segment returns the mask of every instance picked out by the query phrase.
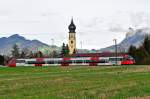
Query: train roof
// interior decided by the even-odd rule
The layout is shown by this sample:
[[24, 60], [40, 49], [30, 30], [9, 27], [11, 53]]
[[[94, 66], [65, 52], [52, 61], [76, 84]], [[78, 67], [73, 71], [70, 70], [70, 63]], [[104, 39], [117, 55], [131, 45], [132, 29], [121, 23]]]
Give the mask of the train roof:
[[[74, 56], [79, 57], [112, 57], [116, 56], [116, 53], [78, 53]], [[124, 53], [117, 53], [117, 56], [126, 56], [128, 54]]]

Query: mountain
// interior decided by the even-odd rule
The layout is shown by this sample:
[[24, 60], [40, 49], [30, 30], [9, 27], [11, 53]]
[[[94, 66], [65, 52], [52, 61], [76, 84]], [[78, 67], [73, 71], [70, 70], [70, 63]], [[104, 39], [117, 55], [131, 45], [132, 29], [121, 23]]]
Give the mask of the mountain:
[[[37, 51], [39, 50], [44, 52], [46, 50], [51, 50], [52, 46], [50, 46], [37, 40], [29, 40], [25, 38], [24, 37], [17, 34], [13, 35], [9, 37], [5, 38], [7, 37], [4, 37], [0, 38], [0, 54], [3, 55], [10, 55], [11, 53], [12, 47], [15, 43], [16, 44], [19, 46], [20, 50], [25, 49], [23, 48], [28, 48], [29, 50], [35, 52], [33, 51]], [[58, 49], [58, 48], [57, 46], [53, 46], [53, 48]]]
[[[118, 51], [124, 52], [125, 51], [126, 53], [131, 45], [138, 47], [142, 44], [146, 35], [150, 35], [150, 28], [146, 28], [133, 30], [133, 28], [131, 31], [131, 27], [128, 33], [127, 31], [126, 37], [122, 42], [118, 44]], [[99, 50], [102, 52], [114, 52], [115, 50], [115, 46], [113, 45], [102, 49]]]

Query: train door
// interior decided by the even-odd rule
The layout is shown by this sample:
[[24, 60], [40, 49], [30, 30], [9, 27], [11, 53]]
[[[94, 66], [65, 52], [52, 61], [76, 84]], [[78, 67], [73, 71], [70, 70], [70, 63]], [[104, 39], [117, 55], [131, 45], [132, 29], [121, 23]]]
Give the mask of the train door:
[[67, 62], [71, 59], [69, 58], [63, 58], [61, 65], [62, 66], [69, 66], [69, 62]]
[[99, 57], [91, 57], [91, 62], [89, 62], [89, 65], [92, 66], [97, 66], [98, 65]]
[[37, 64], [36, 62], [35, 66], [42, 66], [42, 65], [44, 61], [44, 59], [42, 58], [37, 58], [36, 60]]

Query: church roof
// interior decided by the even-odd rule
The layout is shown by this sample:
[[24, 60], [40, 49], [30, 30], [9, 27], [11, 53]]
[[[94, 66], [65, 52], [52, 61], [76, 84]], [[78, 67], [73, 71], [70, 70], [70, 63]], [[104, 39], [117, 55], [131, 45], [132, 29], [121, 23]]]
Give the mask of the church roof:
[[72, 17], [71, 23], [68, 28], [69, 29], [69, 33], [75, 33], [76, 26], [75, 25], [73, 21], [73, 19]]

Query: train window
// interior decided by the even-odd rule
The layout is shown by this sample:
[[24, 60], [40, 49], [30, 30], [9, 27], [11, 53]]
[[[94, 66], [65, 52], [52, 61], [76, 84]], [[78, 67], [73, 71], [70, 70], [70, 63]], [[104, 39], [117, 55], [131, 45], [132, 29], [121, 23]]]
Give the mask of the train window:
[[45, 62], [44, 61], [40, 62], [34, 61], [27, 61], [27, 64], [45, 64]]
[[54, 60], [54, 64], [58, 64], [58, 63], [57, 59], [55, 62]]
[[71, 60], [69, 60], [68, 63], [73, 63], [73, 61]]
[[115, 61], [117, 59], [113, 58], [109, 58], [109, 61]]
[[36, 64], [36, 61], [27, 61], [27, 64]]
[[43, 61], [39, 62], [36, 62], [36, 64], [45, 64], [45, 62]]
[[102, 59], [103, 60], [99, 60], [99, 63], [108, 63], [108, 60]]
[[85, 63], [92, 63], [94, 61], [90, 60], [85, 60]]
[[83, 60], [76, 60], [76, 63], [83, 63]]
[[70, 60], [66, 60], [62, 62], [71, 63], [74, 61]]
[[123, 58], [120, 58], [120, 61], [123, 61]]
[[130, 60], [134, 60], [134, 58], [133, 57], [129, 55], [127, 59]]
[[25, 63], [25, 60], [16, 60], [16, 63]]
[[72, 63], [76, 63], [76, 60], [72, 60]]
[[90, 60], [85, 60], [85, 63], [90, 63], [88, 61]]
[[54, 64], [54, 61], [47, 61], [48, 64]]
[[63, 62], [60, 60], [58, 60], [57, 63], [60, 64]]

